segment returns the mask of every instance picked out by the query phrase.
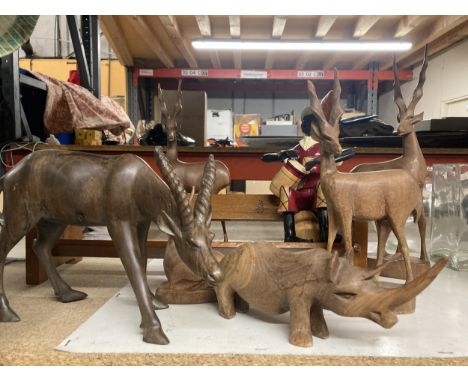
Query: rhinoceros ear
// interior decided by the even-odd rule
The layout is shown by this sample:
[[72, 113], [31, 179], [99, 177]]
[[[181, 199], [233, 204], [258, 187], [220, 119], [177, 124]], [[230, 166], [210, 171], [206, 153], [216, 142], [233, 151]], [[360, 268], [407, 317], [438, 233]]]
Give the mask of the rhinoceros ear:
[[339, 273], [339, 265], [338, 252], [336, 251], [332, 251], [332, 254], [327, 268], [327, 272], [328, 280], [333, 283], [336, 283], [338, 279]]

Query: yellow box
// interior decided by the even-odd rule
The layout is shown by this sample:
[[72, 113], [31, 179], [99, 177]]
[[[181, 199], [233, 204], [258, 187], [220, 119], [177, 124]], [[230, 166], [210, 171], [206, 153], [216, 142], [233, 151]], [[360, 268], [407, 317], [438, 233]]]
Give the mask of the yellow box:
[[259, 114], [237, 114], [234, 118], [234, 133], [235, 139], [238, 145], [245, 145], [240, 138], [242, 136], [256, 136], [260, 135], [260, 131], [261, 117]]

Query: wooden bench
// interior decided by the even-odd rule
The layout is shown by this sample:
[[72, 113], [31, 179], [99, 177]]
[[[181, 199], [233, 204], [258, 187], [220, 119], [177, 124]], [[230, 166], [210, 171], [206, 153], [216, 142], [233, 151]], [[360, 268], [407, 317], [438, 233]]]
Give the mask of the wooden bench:
[[[219, 194], [212, 197], [213, 220], [226, 222], [233, 221], [283, 221], [282, 215], [277, 212], [278, 200], [274, 195], [253, 195], [232, 193], [223, 195]], [[101, 257], [112, 258], [117, 257], [111, 240], [82, 240], [81, 227], [70, 226], [57, 243], [52, 252], [54, 258], [57, 265], [65, 263], [76, 262], [83, 257]], [[47, 277], [32, 250], [32, 243], [36, 233], [32, 231], [26, 236], [26, 284], [34, 285], [44, 282]], [[354, 223], [353, 228], [353, 236], [355, 252], [355, 265], [367, 267], [367, 223]], [[281, 241], [276, 241], [272, 243], [280, 248], [293, 249], [300, 249], [325, 248], [327, 243], [288, 243]], [[166, 241], [147, 241], [147, 252], [148, 258], [163, 258]], [[228, 231], [223, 241], [213, 241], [213, 249], [225, 249], [234, 248], [245, 243], [241, 241], [228, 241]], [[336, 244], [336, 249], [342, 250], [344, 245]]]

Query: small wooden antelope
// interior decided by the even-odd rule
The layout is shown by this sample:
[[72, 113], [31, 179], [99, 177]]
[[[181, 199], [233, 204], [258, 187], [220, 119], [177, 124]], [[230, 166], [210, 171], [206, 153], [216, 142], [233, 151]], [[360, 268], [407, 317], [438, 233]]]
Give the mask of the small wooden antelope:
[[[424, 58], [417, 85], [414, 91], [412, 99], [408, 107], [405, 103], [401, 92], [397, 65], [395, 59], [393, 67], [395, 80], [394, 85], [394, 99], [399, 111], [398, 118], [399, 124], [397, 130], [398, 134], [402, 136], [403, 151], [403, 155], [392, 160], [378, 163], [367, 163], [356, 166], [351, 172], [353, 173], [394, 169], [401, 169], [406, 171], [412, 175], [418, 183], [421, 189], [421, 197], [425, 182], [426, 172], [427, 166], [418, 141], [414, 127], [417, 122], [421, 121], [423, 117], [423, 112], [415, 116], [415, 108], [423, 94], [423, 86], [425, 81], [428, 62], [427, 55], [427, 45], [424, 54]], [[417, 222], [421, 240], [421, 250], [420, 259], [429, 262], [427, 254], [425, 241], [426, 225], [426, 220], [423, 212]], [[377, 222], [377, 231], [383, 242], [378, 242], [378, 251], [385, 251], [385, 247], [391, 228], [387, 221]]]
[[[198, 187], [199, 181], [203, 173], [204, 162], [189, 163], [178, 160], [177, 137], [177, 132], [180, 131], [181, 126], [179, 122], [179, 116], [183, 108], [182, 103], [181, 81], [179, 81], [177, 99], [172, 114], [168, 112], [162, 89], [158, 86], [158, 97], [160, 110], [162, 115], [165, 119], [165, 123], [163, 123], [163, 129], [167, 136], [167, 150], [166, 154], [174, 169], [177, 175], [180, 179], [186, 191], [193, 191], [198, 192]], [[215, 194], [229, 185], [231, 181], [229, 170], [225, 164], [219, 161], [215, 161], [216, 175], [212, 191]]]
[[[339, 121], [343, 112], [340, 102], [341, 87], [338, 78], [337, 70], [335, 69], [334, 89], [331, 94], [332, 104], [328, 120], [318, 99], [315, 88], [312, 82], [308, 80], [308, 88], [311, 106], [315, 119], [312, 123], [312, 133], [320, 143], [321, 153], [321, 187], [327, 201], [329, 220], [329, 228], [327, 249], [331, 250], [338, 229], [341, 228], [347, 257], [351, 261], [353, 252], [352, 241], [352, 221], [388, 221], [392, 230], [397, 238], [404, 257], [407, 274], [407, 283], [413, 279], [408, 247], [405, 236], [405, 222], [411, 214], [417, 222], [423, 212], [421, 193], [419, 185], [412, 175], [403, 170], [387, 170], [358, 173], [341, 173], [337, 171], [334, 155], [339, 154], [342, 150], [339, 140]], [[377, 261], [378, 266], [383, 263], [383, 255]]]
[[33, 248], [47, 274], [58, 299], [64, 303], [84, 299], [86, 294], [72, 289], [58, 274], [51, 259], [51, 249], [68, 224], [106, 226], [125, 269], [137, 299], [142, 318], [143, 341], [156, 344], [165, 344], [169, 342], [154, 311], [152, 298], [147, 282], [143, 261], [148, 231], [151, 222], [155, 222], [161, 230], [171, 236], [179, 255], [191, 270], [213, 284], [222, 279], [222, 272], [212, 253], [211, 245], [212, 235], [209, 230], [211, 189], [215, 178], [215, 165], [212, 155], [206, 164], [197, 200], [193, 208], [184, 187], [159, 147], [155, 151], [155, 158], [167, 184], [141, 159], [134, 155], [104, 156], [58, 150], [41, 150], [28, 155], [0, 180], [0, 188], [4, 193], [4, 219], [0, 235], [0, 322], [18, 321], [19, 317], [10, 307], [4, 291], [3, 282], [4, 261], [8, 253], [33, 226], [37, 226], [37, 238], [34, 242]]

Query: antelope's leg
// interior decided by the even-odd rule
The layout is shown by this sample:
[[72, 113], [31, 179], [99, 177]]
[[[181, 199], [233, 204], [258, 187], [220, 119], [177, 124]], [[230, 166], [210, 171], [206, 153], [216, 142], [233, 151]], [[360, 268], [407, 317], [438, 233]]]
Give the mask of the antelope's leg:
[[399, 246], [403, 254], [405, 263], [406, 271], [406, 284], [413, 280], [413, 275], [410, 258], [409, 250], [406, 239], [404, 230], [406, 221], [406, 219], [400, 221], [396, 223], [392, 221], [390, 223], [393, 231], [398, 241]]
[[310, 310], [310, 315], [311, 329], [312, 335], [323, 339], [328, 338], [329, 334], [328, 328], [323, 314], [323, 309], [321, 305], [317, 304], [313, 304]]
[[311, 347], [312, 345], [311, 313], [311, 305], [309, 301], [308, 303], [301, 288], [294, 288], [287, 291], [288, 295], [290, 311], [290, 325], [289, 342], [296, 346], [307, 347]]
[[[144, 223], [140, 223], [137, 227], [137, 233], [140, 251], [140, 255], [141, 265], [145, 273], [147, 272], [147, 262], [148, 260], [146, 252], [146, 245], [148, 234], [149, 229], [151, 222], [146, 222]], [[168, 305], [163, 303], [159, 301], [149, 288], [153, 304], [154, 309], [165, 309], [169, 307]]]
[[424, 214], [422, 213], [419, 220], [417, 221], [421, 240], [421, 252], [420, 259], [426, 262], [429, 262], [429, 260], [426, 249], [426, 220]]
[[4, 290], [4, 285], [3, 281], [4, 275], [4, 266], [5, 260], [8, 254], [11, 250], [19, 241], [24, 235], [16, 235], [12, 238], [7, 232], [6, 225], [0, 228], [1, 232], [0, 233], [0, 322], [13, 322], [20, 321], [19, 316], [12, 310], [10, 306]]
[[353, 259], [354, 251], [352, 243], [352, 218], [351, 214], [347, 214], [341, 213], [338, 218], [339, 218], [340, 224], [342, 231], [345, 248], [345, 256], [348, 261], [353, 265]]
[[236, 314], [235, 303], [234, 298], [235, 300], [235, 291], [226, 283], [223, 282], [218, 285], [215, 288], [216, 293], [218, 302], [218, 311], [221, 316], [227, 319], [233, 318]]
[[377, 261], [376, 266], [379, 266], [383, 264], [385, 255], [386, 253], [385, 249], [388, 238], [391, 231], [391, 227], [386, 220], [376, 220], [377, 240], [378, 240], [377, 245]]
[[114, 220], [108, 225], [108, 230], [115, 246], [116, 250], [120, 257], [136, 297], [142, 318], [142, 324], [144, 332], [143, 339], [146, 342], [156, 344], [168, 344], [169, 342], [161, 327], [160, 321], [153, 309], [152, 300], [145, 273], [142, 266], [140, 249], [136, 227], [129, 222], [119, 221]]
[[40, 220], [37, 225], [37, 237], [33, 243], [33, 250], [45, 271], [53, 288], [55, 295], [59, 301], [66, 303], [81, 300], [87, 297], [87, 294], [73, 289], [62, 279], [57, 271], [51, 255], [51, 251], [55, 243], [61, 236], [67, 225], [62, 223], [57, 223], [44, 220]]
[[335, 212], [332, 208], [328, 207], [328, 234], [327, 251], [331, 251], [336, 237], [337, 231]]

